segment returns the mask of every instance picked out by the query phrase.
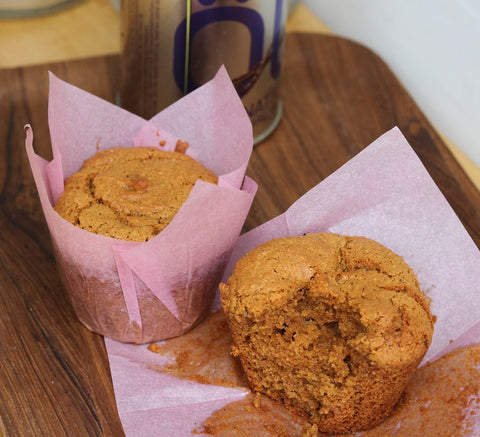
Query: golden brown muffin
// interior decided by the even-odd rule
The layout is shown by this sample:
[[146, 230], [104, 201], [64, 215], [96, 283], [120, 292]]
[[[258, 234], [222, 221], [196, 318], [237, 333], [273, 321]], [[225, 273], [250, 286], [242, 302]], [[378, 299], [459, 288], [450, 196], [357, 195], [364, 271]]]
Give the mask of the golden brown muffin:
[[61, 216], [76, 226], [95, 233], [119, 239], [135, 241], [145, 241], [155, 236], [167, 226], [187, 198], [197, 179], [217, 184], [218, 179], [216, 175], [191, 157], [177, 152], [168, 152], [152, 147], [139, 147], [125, 148], [119, 147], [100, 151], [86, 161], [80, 171], [66, 180], [64, 191], [54, 208]]
[[433, 319], [429, 309], [429, 302], [420, 289], [416, 276], [400, 256], [378, 243], [367, 238], [318, 233], [303, 236], [274, 239], [257, 247], [238, 261], [228, 283], [220, 285], [221, 299], [235, 344], [233, 353], [239, 357], [252, 389], [307, 413], [322, 432], [331, 433], [353, 432], [375, 426], [390, 413], [427, 350], [433, 334]]

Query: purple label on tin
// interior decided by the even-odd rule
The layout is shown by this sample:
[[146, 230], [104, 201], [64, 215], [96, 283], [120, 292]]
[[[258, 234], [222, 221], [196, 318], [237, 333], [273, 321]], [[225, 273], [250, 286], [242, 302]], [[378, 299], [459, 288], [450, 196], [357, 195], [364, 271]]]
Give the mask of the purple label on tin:
[[[218, 6], [196, 12], [185, 18], [177, 27], [174, 38], [174, 48], [173, 71], [176, 84], [180, 90], [190, 92], [202, 84], [195, 82], [189, 71], [185, 72], [187, 51], [192, 47], [190, 43], [198, 32], [210, 24], [225, 21], [231, 21], [242, 24], [248, 31], [250, 38], [249, 58], [248, 63], [250, 71], [263, 62], [264, 55], [265, 29], [264, 21], [260, 13], [254, 9], [240, 6]], [[276, 0], [275, 4], [273, 36], [272, 40], [270, 74], [272, 78], [278, 78], [281, 69], [279, 52], [282, 28], [282, 12], [283, 0]], [[209, 6], [214, 4], [216, 0], [200, 0], [200, 5]], [[249, 0], [237, 0], [237, 2], [246, 4]], [[242, 88], [249, 90], [248, 85]], [[187, 35], [189, 35], [189, 40], [187, 45]], [[237, 89], [241, 95], [241, 90]]]

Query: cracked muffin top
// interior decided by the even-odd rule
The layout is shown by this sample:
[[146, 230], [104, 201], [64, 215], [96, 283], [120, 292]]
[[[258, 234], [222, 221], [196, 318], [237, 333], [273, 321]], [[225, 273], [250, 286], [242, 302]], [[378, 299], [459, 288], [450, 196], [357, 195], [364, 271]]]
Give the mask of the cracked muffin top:
[[388, 415], [429, 347], [432, 338], [434, 321], [429, 308], [429, 301], [422, 292], [415, 274], [399, 255], [377, 242], [368, 238], [325, 233], [318, 233], [295, 237], [278, 238], [262, 244], [248, 253], [236, 263], [233, 273], [225, 284], [220, 284], [221, 301], [234, 339], [233, 354], [239, 357], [252, 389], [307, 413], [320, 431], [331, 434], [351, 432], [372, 427]]
[[77, 226], [88, 231], [113, 238], [134, 241], [147, 241], [159, 233], [168, 225], [182, 205], [187, 199], [197, 179], [216, 184], [218, 180], [217, 176], [197, 161], [183, 153], [163, 151], [152, 147], [136, 147], [128, 148], [118, 147], [97, 152], [93, 157], [87, 160], [79, 171], [66, 180], [64, 190], [54, 209], [65, 219]]

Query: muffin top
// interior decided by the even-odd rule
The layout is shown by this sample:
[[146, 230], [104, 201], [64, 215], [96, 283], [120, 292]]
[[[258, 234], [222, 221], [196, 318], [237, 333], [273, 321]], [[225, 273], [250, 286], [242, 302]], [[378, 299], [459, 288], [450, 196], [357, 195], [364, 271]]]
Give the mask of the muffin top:
[[97, 152], [93, 157], [87, 160], [79, 171], [66, 180], [64, 191], [58, 200], [55, 209], [62, 217], [80, 228], [102, 235], [123, 240], [138, 241], [147, 241], [159, 233], [168, 225], [187, 198], [197, 179], [216, 184], [218, 180], [217, 176], [193, 158], [179, 152], [168, 152], [152, 147], [136, 147], [128, 148], [118, 147]]

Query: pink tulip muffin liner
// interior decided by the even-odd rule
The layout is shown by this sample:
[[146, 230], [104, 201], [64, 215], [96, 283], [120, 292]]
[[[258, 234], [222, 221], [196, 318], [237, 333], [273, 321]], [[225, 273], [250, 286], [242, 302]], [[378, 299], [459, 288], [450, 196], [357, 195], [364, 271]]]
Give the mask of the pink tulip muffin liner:
[[[49, 163], [33, 152], [33, 128], [26, 126], [26, 149], [62, 277], [76, 314], [82, 323], [94, 332], [122, 342], [145, 343], [180, 335], [202, 320], [209, 312], [230, 251], [237, 240], [258, 186], [244, 174], [253, 148], [252, 124], [223, 66], [212, 80], [147, 121], [65, 82], [50, 74], [50, 84], [48, 113], [53, 159]], [[88, 232], [64, 220], [53, 208], [63, 190], [64, 180], [79, 170], [84, 161], [100, 150], [116, 147], [155, 147], [169, 151], [174, 150], [177, 140], [190, 143], [186, 153], [217, 174], [219, 181], [217, 185], [198, 180], [188, 198], [169, 225], [158, 235], [144, 243], [119, 240]]]

